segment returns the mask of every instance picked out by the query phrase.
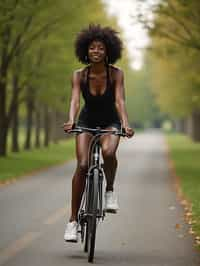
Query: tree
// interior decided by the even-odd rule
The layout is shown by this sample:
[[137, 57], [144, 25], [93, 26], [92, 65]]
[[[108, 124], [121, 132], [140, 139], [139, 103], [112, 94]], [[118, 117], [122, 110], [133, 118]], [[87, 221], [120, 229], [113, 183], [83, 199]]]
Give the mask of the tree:
[[198, 126], [200, 115], [200, 93], [199, 89], [200, 85], [200, 79], [198, 74], [200, 69], [199, 61], [200, 57], [200, 30], [199, 26], [200, 8], [200, 3], [195, 0], [189, 1], [171, 0], [161, 2], [154, 7], [154, 21], [148, 21], [141, 15], [141, 20], [149, 32], [152, 38], [152, 42], [149, 51], [152, 67], [152, 79], [154, 91], [157, 97], [157, 100], [161, 108], [172, 115], [181, 118], [191, 116], [191, 121], [192, 129], [190, 129], [190, 134], [194, 140], [200, 140], [200, 130]]
[[[1, 19], [0, 28], [0, 155], [6, 155], [6, 143], [8, 130], [16, 104], [16, 98], [13, 94], [8, 105], [9, 97], [8, 98], [9, 83], [9, 75], [12, 65], [12, 64], [16, 57], [19, 57], [19, 51], [23, 51], [24, 54], [36, 39], [37, 40], [43, 32], [49, 31], [51, 26], [55, 24], [59, 20], [62, 15], [58, 17], [53, 17], [53, 19], [49, 20], [49, 16], [47, 12], [38, 12], [38, 10], [45, 10], [48, 6], [48, 11], [52, 10], [53, 5], [53, 1], [48, 0], [45, 4], [42, 0], [33, 0], [28, 2], [21, 0], [22, 1], [13, 0], [11, 1], [5, 1], [0, 4], [0, 21]], [[19, 93], [18, 89], [15, 93]]]

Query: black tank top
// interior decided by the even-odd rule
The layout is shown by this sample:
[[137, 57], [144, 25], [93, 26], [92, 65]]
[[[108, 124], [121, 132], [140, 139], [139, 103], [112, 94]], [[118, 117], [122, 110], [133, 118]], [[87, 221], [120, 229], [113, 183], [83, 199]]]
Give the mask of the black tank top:
[[80, 84], [83, 98], [84, 98], [85, 104], [81, 112], [79, 117], [79, 121], [85, 122], [88, 126], [92, 127], [101, 126], [107, 126], [113, 123], [117, 123], [120, 124], [120, 120], [115, 106], [115, 91], [114, 82], [111, 82], [109, 75], [109, 65], [107, 65], [106, 68], [107, 77], [106, 78], [106, 86], [105, 90], [102, 95], [93, 95], [90, 90], [89, 82], [90, 66], [86, 67], [86, 80], [82, 79]]

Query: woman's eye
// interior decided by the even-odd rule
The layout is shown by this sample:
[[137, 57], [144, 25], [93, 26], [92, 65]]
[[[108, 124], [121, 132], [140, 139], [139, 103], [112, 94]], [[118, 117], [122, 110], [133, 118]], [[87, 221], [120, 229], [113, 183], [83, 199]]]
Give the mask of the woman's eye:
[[88, 49], [93, 49], [98, 48], [96, 49], [104, 50], [104, 47], [94, 47], [92, 46]]

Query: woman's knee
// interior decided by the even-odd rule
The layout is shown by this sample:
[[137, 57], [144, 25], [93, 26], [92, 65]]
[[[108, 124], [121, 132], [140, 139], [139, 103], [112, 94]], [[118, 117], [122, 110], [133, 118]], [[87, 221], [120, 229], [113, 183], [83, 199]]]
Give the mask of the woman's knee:
[[116, 151], [111, 148], [107, 146], [106, 147], [102, 147], [102, 154], [104, 159], [115, 159], [116, 161]]
[[85, 172], [83, 173], [87, 172], [88, 168], [88, 162], [85, 160], [81, 161], [78, 161], [77, 164], [77, 170], [81, 172]]

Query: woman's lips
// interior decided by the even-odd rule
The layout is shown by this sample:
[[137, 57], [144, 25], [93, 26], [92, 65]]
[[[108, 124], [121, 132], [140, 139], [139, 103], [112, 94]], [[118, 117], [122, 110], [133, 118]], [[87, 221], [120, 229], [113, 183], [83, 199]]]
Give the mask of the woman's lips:
[[95, 61], [99, 61], [103, 59], [104, 58], [100, 55], [91, 55], [91, 59]]

